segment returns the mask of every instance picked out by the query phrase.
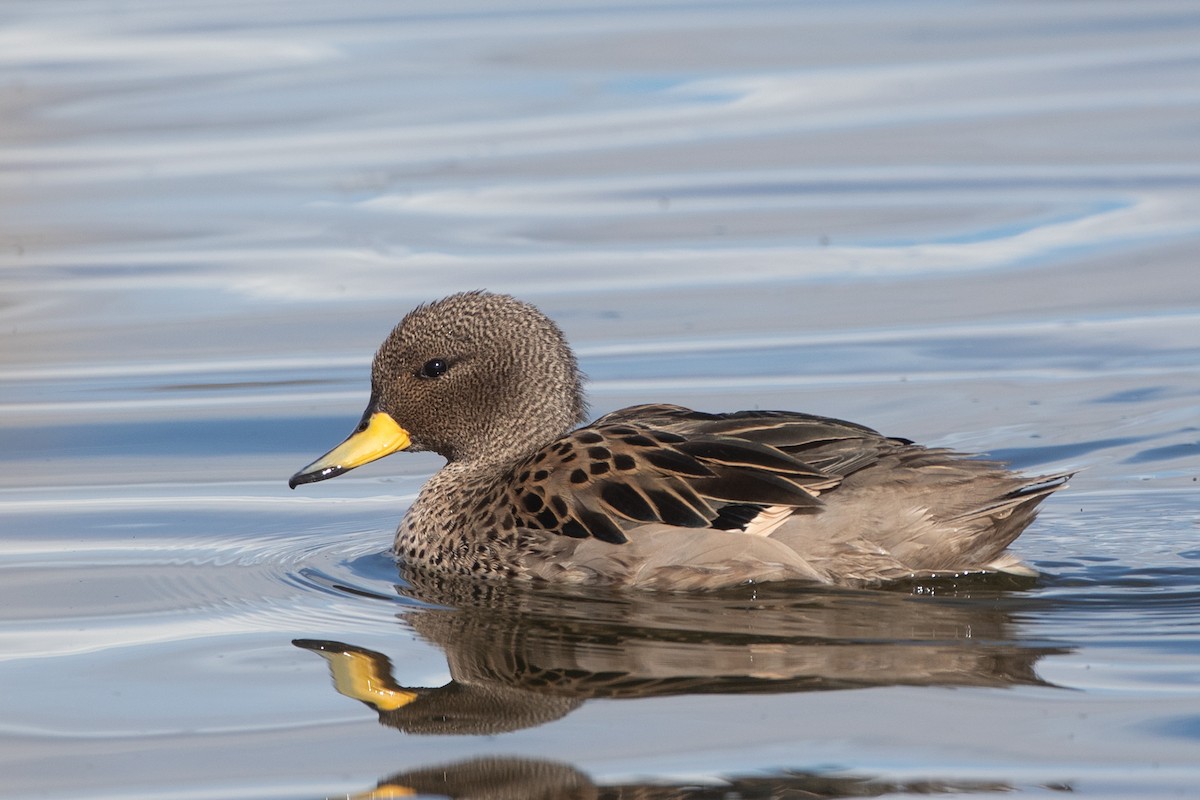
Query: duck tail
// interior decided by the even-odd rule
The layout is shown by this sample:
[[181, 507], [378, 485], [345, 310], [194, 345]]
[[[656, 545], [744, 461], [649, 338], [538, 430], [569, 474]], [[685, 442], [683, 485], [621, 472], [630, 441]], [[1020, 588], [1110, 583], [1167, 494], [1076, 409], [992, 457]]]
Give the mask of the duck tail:
[[997, 520], [1003, 520], [1019, 510], [1026, 512], [1031, 520], [1036, 506], [1047, 496], [1066, 487], [1075, 471], [1039, 476], [1024, 482], [992, 501], [954, 517], [951, 522], [966, 522], [983, 517], [991, 517]]

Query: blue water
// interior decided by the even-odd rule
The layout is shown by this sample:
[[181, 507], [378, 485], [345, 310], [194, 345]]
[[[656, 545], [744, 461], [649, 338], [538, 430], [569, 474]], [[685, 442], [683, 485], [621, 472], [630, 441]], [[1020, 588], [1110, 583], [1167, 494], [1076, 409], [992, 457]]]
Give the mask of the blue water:
[[[0, 796], [66, 798], [323, 797], [385, 792], [435, 797], [623, 796], [651, 787], [669, 797], [902, 795], [1188, 797], [1200, 780], [1200, 157], [1200, 12], [1194, 4], [688, 3], [645, 5], [342, 2], [320, 3], [11, 0], [0, 11], [0, 691]], [[1043, 573], [1037, 580], [952, 580], [854, 592], [766, 586], [701, 597], [474, 589], [409, 583], [388, 553], [395, 524], [439, 459], [404, 454], [292, 493], [286, 477], [348, 433], [365, 405], [370, 355], [412, 305], [471, 287], [511, 292], [542, 306], [578, 348], [594, 415], [639, 401], [675, 402], [706, 410], [788, 408], [852, 419], [894, 435], [1004, 458], [1023, 471], [1081, 470], [1014, 548]], [[337, 691], [322, 652], [356, 658], [419, 698], [397, 712], [379, 712]]]

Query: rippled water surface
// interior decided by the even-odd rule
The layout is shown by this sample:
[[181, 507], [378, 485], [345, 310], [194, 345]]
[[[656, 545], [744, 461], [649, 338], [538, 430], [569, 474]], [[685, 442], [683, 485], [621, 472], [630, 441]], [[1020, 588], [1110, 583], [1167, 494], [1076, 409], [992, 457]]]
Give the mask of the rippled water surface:
[[[1120, 797], [1189, 796], [1200, 781], [1200, 18], [1196, 3], [740, 3], [200, 2], [8, 0], [0, 19], [0, 797], [828, 797], [921, 794]], [[578, 347], [595, 414], [638, 401], [670, 401], [704, 409], [795, 408], [854, 420], [923, 442], [994, 454], [1027, 471], [1082, 470], [1014, 547], [1044, 574], [1036, 580], [951, 580], [863, 592], [768, 586], [695, 597], [490, 589], [405, 579], [388, 552], [395, 524], [439, 459], [405, 454], [293, 493], [286, 477], [343, 436], [360, 416], [372, 350], [407, 308], [456, 290], [483, 287], [515, 293], [544, 307]]]

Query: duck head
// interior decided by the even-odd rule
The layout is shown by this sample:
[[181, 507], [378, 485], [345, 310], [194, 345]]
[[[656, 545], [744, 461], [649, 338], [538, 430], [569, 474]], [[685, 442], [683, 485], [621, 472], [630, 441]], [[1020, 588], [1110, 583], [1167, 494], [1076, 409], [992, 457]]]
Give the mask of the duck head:
[[370, 400], [359, 424], [345, 441], [293, 475], [288, 486], [324, 480], [402, 449], [437, 452], [451, 462], [511, 463], [562, 435], [583, 420], [586, 409], [576, 360], [559, 328], [538, 309], [509, 296], [478, 291], [457, 294], [417, 308], [404, 317], [378, 349], [372, 364]]

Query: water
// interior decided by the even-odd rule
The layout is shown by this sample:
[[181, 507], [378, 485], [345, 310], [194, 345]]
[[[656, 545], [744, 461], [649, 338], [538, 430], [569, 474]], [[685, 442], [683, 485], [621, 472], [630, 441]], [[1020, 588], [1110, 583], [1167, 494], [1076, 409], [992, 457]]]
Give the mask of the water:
[[[1200, 777], [1200, 288], [1195, 256], [1200, 238], [1200, 13], [1193, 4], [695, 3], [619, 6], [560, 3], [189, 3], [10, 0], [0, 12], [0, 459], [0, 795], [12, 797], [329, 797], [374, 791], [439, 796], [628, 796], [640, 789], [677, 797], [868, 796], [944, 791], [973, 796], [1189, 796]], [[777, 406], [839, 416], [924, 442], [993, 453], [1028, 471], [1083, 470], [1016, 545], [1044, 574], [1038, 581], [944, 581], [862, 593], [765, 586], [698, 598], [469, 589], [405, 582], [387, 552], [394, 525], [438, 459], [405, 454], [293, 493], [285, 478], [347, 433], [362, 411], [372, 350], [407, 307], [458, 290], [485, 286], [539, 303], [578, 346], [595, 414], [638, 401], [672, 401], [708, 410]], [[413, 702], [381, 714], [335, 690], [325, 656], [360, 669]]]

